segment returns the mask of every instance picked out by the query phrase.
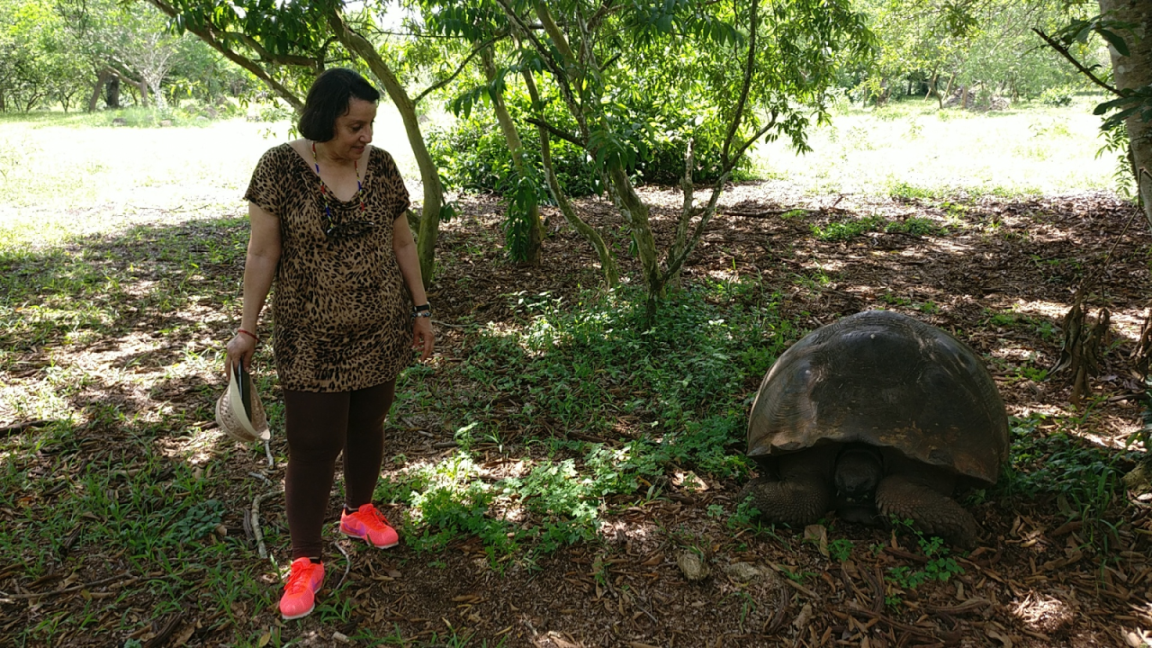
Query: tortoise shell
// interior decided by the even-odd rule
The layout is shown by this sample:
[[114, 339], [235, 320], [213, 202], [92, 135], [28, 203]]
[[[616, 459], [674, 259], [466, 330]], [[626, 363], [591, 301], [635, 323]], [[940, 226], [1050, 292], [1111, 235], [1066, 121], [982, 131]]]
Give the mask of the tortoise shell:
[[750, 413], [748, 433], [748, 455], [761, 461], [828, 443], [862, 443], [897, 450], [908, 458], [944, 468], [986, 484], [994, 484], [1008, 455], [1008, 423], [1005, 407], [991, 377], [978, 355], [968, 346], [946, 332], [912, 318], [888, 311], [865, 311], [812, 331], [780, 356], [764, 378]]

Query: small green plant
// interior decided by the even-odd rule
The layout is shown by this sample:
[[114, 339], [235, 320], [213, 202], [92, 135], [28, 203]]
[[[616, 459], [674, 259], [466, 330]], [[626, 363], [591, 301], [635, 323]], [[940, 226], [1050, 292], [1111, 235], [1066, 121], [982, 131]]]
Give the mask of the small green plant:
[[187, 542], [202, 539], [214, 530], [221, 522], [224, 510], [223, 505], [217, 500], [212, 499], [192, 505], [180, 519], [173, 523], [169, 531], [169, 536], [177, 542]]
[[794, 570], [787, 566], [780, 566], [781, 570], [788, 579], [800, 584], [804, 584], [808, 579], [816, 576], [816, 572], [808, 571]]
[[1044, 381], [1048, 375], [1047, 369], [1031, 366], [1023, 365], [1019, 367], [1019, 375], [1024, 379], [1038, 383]]
[[954, 576], [963, 574], [964, 570], [949, 554], [950, 550], [944, 545], [944, 541], [938, 537], [926, 538], [919, 530], [914, 527], [912, 521], [893, 518], [891, 522], [894, 527], [914, 535], [921, 551], [928, 560], [922, 569], [915, 569], [905, 566], [890, 567], [885, 579], [903, 590], [914, 590], [922, 584], [931, 581], [947, 582]]
[[889, 186], [889, 196], [894, 199], [903, 201], [928, 200], [932, 200], [939, 197], [938, 193], [933, 190], [915, 186], [902, 181], [896, 181]]
[[945, 201], [940, 204], [940, 208], [944, 211], [949, 224], [956, 225], [960, 224], [967, 215], [970, 209], [967, 205], [950, 201]]
[[841, 538], [830, 541], [828, 545], [829, 556], [834, 560], [841, 563], [850, 559], [855, 546], [853, 542], [846, 539]]
[[897, 233], [915, 236], [935, 236], [944, 234], [947, 231], [929, 219], [921, 217], [911, 217], [903, 220], [890, 222], [884, 227], [884, 231], [890, 233]]
[[826, 242], [839, 242], [848, 241], [869, 232], [883, 231], [889, 222], [879, 216], [873, 215], [857, 219], [853, 219], [837, 222], [832, 222], [823, 227], [812, 225], [812, 232], [817, 239]]
[[914, 306], [918, 311], [929, 314], [936, 314], [940, 312], [940, 308], [934, 301], [928, 301], [916, 304]]

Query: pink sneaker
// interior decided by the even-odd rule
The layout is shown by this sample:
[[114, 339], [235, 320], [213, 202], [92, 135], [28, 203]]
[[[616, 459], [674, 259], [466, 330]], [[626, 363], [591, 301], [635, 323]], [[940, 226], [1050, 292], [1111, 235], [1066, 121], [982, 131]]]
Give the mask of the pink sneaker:
[[309, 558], [303, 557], [292, 562], [291, 569], [279, 606], [284, 619], [289, 620], [301, 618], [311, 613], [314, 609], [315, 593], [321, 589], [324, 577], [324, 568], [322, 564], [313, 563]]
[[389, 548], [398, 544], [398, 535], [395, 529], [388, 524], [384, 516], [371, 504], [364, 504], [354, 513], [342, 513], [340, 525], [340, 531], [347, 536], [361, 539], [378, 548]]

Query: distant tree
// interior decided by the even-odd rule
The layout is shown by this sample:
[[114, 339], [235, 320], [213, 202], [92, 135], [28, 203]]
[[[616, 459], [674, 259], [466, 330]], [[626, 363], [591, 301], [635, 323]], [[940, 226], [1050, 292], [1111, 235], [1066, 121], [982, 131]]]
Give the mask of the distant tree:
[[245, 70], [231, 61], [200, 39], [190, 35], [178, 41], [178, 50], [173, 59], [167, 83], [166, 94], [175, 101], [191, 99], [203, 104], [204, 111], [208, 114], [218, 114], [220, 110], [232, 110], [232, 100], [248, 101], [266, 87]]
[[[616, 283], [617, 262], [600, 233], [581, 219], [563, 195], [549, 159], [549, 140], [559, 137], [583, 148], [596, 163], [607, 190], [626, 225], [648, 290], [650, 312], [669, 284], [674, 282], [716, 211], [717, 202], [734, 169], [752, 144], [765, 137], [788, 136], [796, 147], [804, 150], [809, 123], [825, 120], [837, 73], [845, 62], [869, 52], [869, 38], [860, 15], [844, 0], [812, 0], [733, 2], [701, 2], [686, 0], [627, 2], [493, 0], [493, 4], [477, 2], [445, 2], [442, 11], [450, 12], [460, 31], [470, 29], [497, 6], [521, 45], [512, 64], [500, 73], [521, 73], [533, 97], [537, 113], [528, 121], [538, 128], [548, 182], [565, 218], [595, 246], [608, 284]], [[687, 142], [682, 183], [684, 200], [672, 243], [660, 251], [653, 235], [649, 209], [637, 192], [630, 170], [642, 154], [630, 144], [629, 132], [672, 126], [652, 121], [657, 105], [665, 105]], [[693, 142], [711, 132], [719, 143], [716, 155], [708, 163], [716, 180], [706, 201], [696, 201], [693, 171], [698, 171]], [[572, 131], [548, 121], [536, 85], [548, 82], [575, 124]], [[650, 106], [637, 113], [635, 105]]]
[[1066, 21], [1068, 9], [1064, 0], [859, 0], [881, 45], [876, 64], [869, 68], [863, 86], [869, 96], [883, 101], [892, 93], [916, 93], [936, 99], [942, 104], [956, 87], [982, 87], [992, 94], [1033, 97], [1049, 88], [1068, 84], [1081, 85], [1079, 79], [1068, 72], [1054, 54], [1035, 45], [1032, 28], [1050, 29]]
[[114, 0], [56, 0], [54, 7], [74, 45], [71, 64], [84, 71], [93, 85], [87, 108], [93, 111], [109, 80], [115, 78], [130, 85], [138, 94], [141, 105], [148, 105], [152, 101], [164, 104], [162, 86], [178, 48], [179, 37], [167, 33], [164, 17], [154, 9], [142, 4], [122, 4]]
[[62, 20], [48, 0], [22, 0], [18, 2], [0, 3], [0, 109], [14, 108], [27, 111], [41, 105], [59, 102], [67, 111], [86, 82], [85, 68], [78, 57], [77, 45]]

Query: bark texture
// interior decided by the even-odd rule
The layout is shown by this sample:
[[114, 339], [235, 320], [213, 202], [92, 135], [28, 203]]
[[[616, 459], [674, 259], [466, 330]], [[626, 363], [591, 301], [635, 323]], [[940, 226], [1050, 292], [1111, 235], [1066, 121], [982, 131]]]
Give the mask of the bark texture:
[[[1130, 49], [1130, 56], [1122, 56], [1114, 48], [1110, 48], [1114, 81], [1117, 89], [1136, 89], [1152, 84], [1152, 3], [1148, 0], [1099, 0], [1101, 12], [1108, 15], [1111, 19], [1136, 25], [1131, 33], [1123, 33]], [[1138, 113], [1127, 118], [1126, 123], [1130, 138], [1131, 151], [1146, 217], [1152, 228], [1152, 174], [1152, 138], [1152, 122], [1145, 122]]]
[[434, 255], [441, 213], [444, 204], [443, 191], [438, 172], [425, 143], [419, 124], [414, 102], [409, 96], [399, 80], [371, 43], [347, 25], [342, 16], [336, 9], [328, 12], [328, 20], [337, 38], [347, 49], [363, 59], [382, 84], [401, 115], [407, 135], [419, 168], [423, 185], [424, 201], [416, 240], [423, 284], [426, 290], [430, 289], [435, 269]]
[[[499, 124], [512, 155], [513, 164], [520, 175], [524, 174], [523, 161], [519, 154], [522, 148], [522, 142], [501, 93], [495, 93], [492, 98], [493, 109]], [[540, 264], [542, 241], [543, 236], [539, 209], [537, 205], [532, 210], [529, 237], [529, 249], [526, 261], [529, 265], [536, 266]], [[481, 62], [487, 79], [490, 83], [495, 80], [497, 72], [491, 47], [481, 50]]]

